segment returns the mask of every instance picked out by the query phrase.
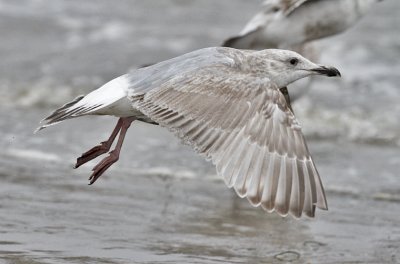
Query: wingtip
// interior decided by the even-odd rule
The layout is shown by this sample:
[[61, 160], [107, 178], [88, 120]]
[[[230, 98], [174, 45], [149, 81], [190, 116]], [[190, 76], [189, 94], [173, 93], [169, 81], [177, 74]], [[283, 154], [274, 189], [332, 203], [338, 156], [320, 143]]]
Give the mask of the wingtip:
[[227, 39], [222, 43], [221, 47], [229, 47], [233, 48], [235, 47], [235, 43], [239, 40], [240, 40], [241, 36], [233, 36], [235, 37], [231, 37]]
[[328, 206], [326, 202], [327, 201], [322, 201], [324, 202], [317, 202], [316, 207], [317, 207], [322, 210], [328, 211]]
[[33, 134], [36, 134], [40, 131], [45, 128], [45, 126], [41, 126], [37, 128], [33, 131]]

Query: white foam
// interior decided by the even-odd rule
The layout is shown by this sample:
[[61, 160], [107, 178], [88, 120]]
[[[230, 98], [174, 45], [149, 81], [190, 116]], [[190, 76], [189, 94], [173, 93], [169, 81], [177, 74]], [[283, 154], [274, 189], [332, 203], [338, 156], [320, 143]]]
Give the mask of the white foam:
[[61, 161], [61, 159], [58, 155], [50, 153], [46, 153], [38, 150], [28, 149], [9, 149], [5, 151], [7, 152], [6, 153], [11, 156], [24, 159], [38, 160], [45, 161], [50, 161], [54, 162], [57, 161]]
[[168, 167], [154, 167], [150, 168], [138, 168], [134, 169], [130, 168], [122, 168], [117, 170], [122, 171], [129, 173], [130, 174], [134, 173], [135, 174], [139, 174], [149, 176], [158, 176], [175, 178], [182, 179], [192, 179], [196, 178], [197, 174], [194, 171], [182, 169], [176, 169]]
[[396, 115], [393, 115], [393, 109], [382, 109], [379, 111], [365, 110], [357, 106], [339, 109], [320, 106], [315, 106], [311, 100], [304, 99], [300, 101], [298, 105], [295, 105], [295, 111], [299, 120], [303, 127], [303, 131], [307, 136], [312, 138], [333, 139], [339, 138], [345, 140], [357, 142], [374, 143], [392, 143], [400, 145], [400, 135], [398, 132], [400, 128]]
[[101, 27], [98, 29], [92, 32], [88, 35], [88, 39], [93, 42], [108, 41], [113, 41], [118, 40], [123, 38], [131, 31], [130, 27], [126, 24], [118, 21], [113, 21], [106, 23]]

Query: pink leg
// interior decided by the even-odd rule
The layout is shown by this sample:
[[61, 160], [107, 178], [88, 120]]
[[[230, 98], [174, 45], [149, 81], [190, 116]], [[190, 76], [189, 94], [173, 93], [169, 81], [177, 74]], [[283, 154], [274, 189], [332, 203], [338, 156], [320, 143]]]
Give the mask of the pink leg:
[[110, 153], [109, 151], [109, 156], [108, 156], [101, 161], [93, 168], [93, 172], [91, 176], [89, 177], [90, 185], [94, 183], [111, 165], [118, 161], [122, 145], [127, 131], [131, 124], [135, 119], [134, 117], [130, 117], [126, 118], [121, 118], [122, 122], [120, 130], [120, 134], [118, 140], [118, 141], [114, 149]]
[[120, 118], [117, 123], [112, 133], [107, 141], [103, 141], [103, 142], [84, 153], [78, 158], [76, 163], [75, 168], [77, 168], [91, 160], [99, 156], [108, 152], [112, 145], [116, 137], [121, 129], [123, 122], [123, 118]]

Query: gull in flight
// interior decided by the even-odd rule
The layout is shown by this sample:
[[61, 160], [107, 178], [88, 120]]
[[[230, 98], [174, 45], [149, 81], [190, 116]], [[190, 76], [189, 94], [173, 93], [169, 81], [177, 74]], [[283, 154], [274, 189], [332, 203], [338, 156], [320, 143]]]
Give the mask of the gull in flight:
[[[327, 205], [324, 190], [318, 173], [307, 147], [301, 128], [281, 90], [294, 81], [312, 75], [341, 76], [336, 68], [317, 65], [293, 51], [271, 49], [259, 51], [241, 50], [219, 47], [201, 49], [145, 68], [138, 69], [112, 80], [93, 92], [79, 97], [56, 110], [42, 121], [41, 129], [68, 119], [89, 115], [109, 115], [119, 117], [118, 122], [109, 139], [82, 154], [77, 160], [76, 168], [93, 159], [108, 152], [109, 154], [95, 166], [89, 179], [91, 185], [118, 159], [125, 135], [132, 122], [136, 120], [166, 127], [185, 143], [189, 145], [198, 153], [216, 166], [217, 174], [222, 177], [229, 188], [233, 187], [240, 197], [246, 197], [253, 206], [260, 206], [268, 212], [274, 211], [283, 216], [290, 214], [299, 218], [303, 213], [310, 217], [314, 217], [316, 207], [327, 210]], [[118, 134], [117, 144], [113, 150], [109, 151]]]
[[266, 0], [263, 5], [263, 10], [256, 14], [247, 24], [239, 34], [226, 40], [222, 45], [226, 47], [231, 47], [239, 49], [254, 49], [258, 50], [270, 48], [280, 48], [291, 49], [307, 42], [338, 34], [349, 28], [357, 22], [362, 16], [366, 14], [373, 4], [383, 0]]

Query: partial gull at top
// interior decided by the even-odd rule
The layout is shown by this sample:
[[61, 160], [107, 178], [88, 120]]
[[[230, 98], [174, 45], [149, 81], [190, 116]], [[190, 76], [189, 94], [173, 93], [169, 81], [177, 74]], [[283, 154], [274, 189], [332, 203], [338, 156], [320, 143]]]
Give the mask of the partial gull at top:
[[344, 31], [353, 25], [371, 8], [373, 4], [382, 0], [266, 0], [263, 5], [263, 10], [255, 15], [238, 35], [227, 39], [223, 44], [223, 46], [243, 49], [289, 48], [293, 45], [301, 44], [340, 33]]
[[240, 197], [246, 197], [252, 205], [261, 207], [269, 212], [275, 211], [283, 217], [290, 213], [299, 218], [304, 212], [307, 216], [314, 217], [316, 208], [327, 209], [325, 193], [318, 173], [308, 149], [299, 124], [281, 91], [290, 83], [310, 75], [341, 76], [337, 69], [318, 65], [291, 51], [279, 50], [247, 51], [220, 47], [202, 49], [144, 68], [138, 69], [117, 78], [83, 97], [79, 97], [56, 110], [42, 122], [41, 129], [65, 120], [86, 115], [110, 115], [119, 117], [117, 124], [108, 140], [84, 153], [76, 162], [77, 167], [109, 151], [113, 142], [119, 134], [117, 145], [109, 154], [93, 168], [93, 172], [89, 179], [91, 185], [114, 163], [118, 160], [126, 132], [133, 121], [137, 120], [166, 127], [197, 152], [215, 165], [218, 173], [229, 187], [233, 187]]
[[[311, 41], [337, 34], [344, 31], [356, 23], [373, 5], [381, 0], [266, 0], [263, 5], [262, 10], [253, 17], [239, 34], [226, 40], [222, 45], [223, 46], [241, 49], [250, 49], [259, 50], [271, 48], [282, 48], [296, 51], [312, 61], [318, 61], [320, 52]], [[292, 84], [290, 88], [290, 98], [293, 101], [302, 96], [309, 90], [313, 78], [309, 78]]]

